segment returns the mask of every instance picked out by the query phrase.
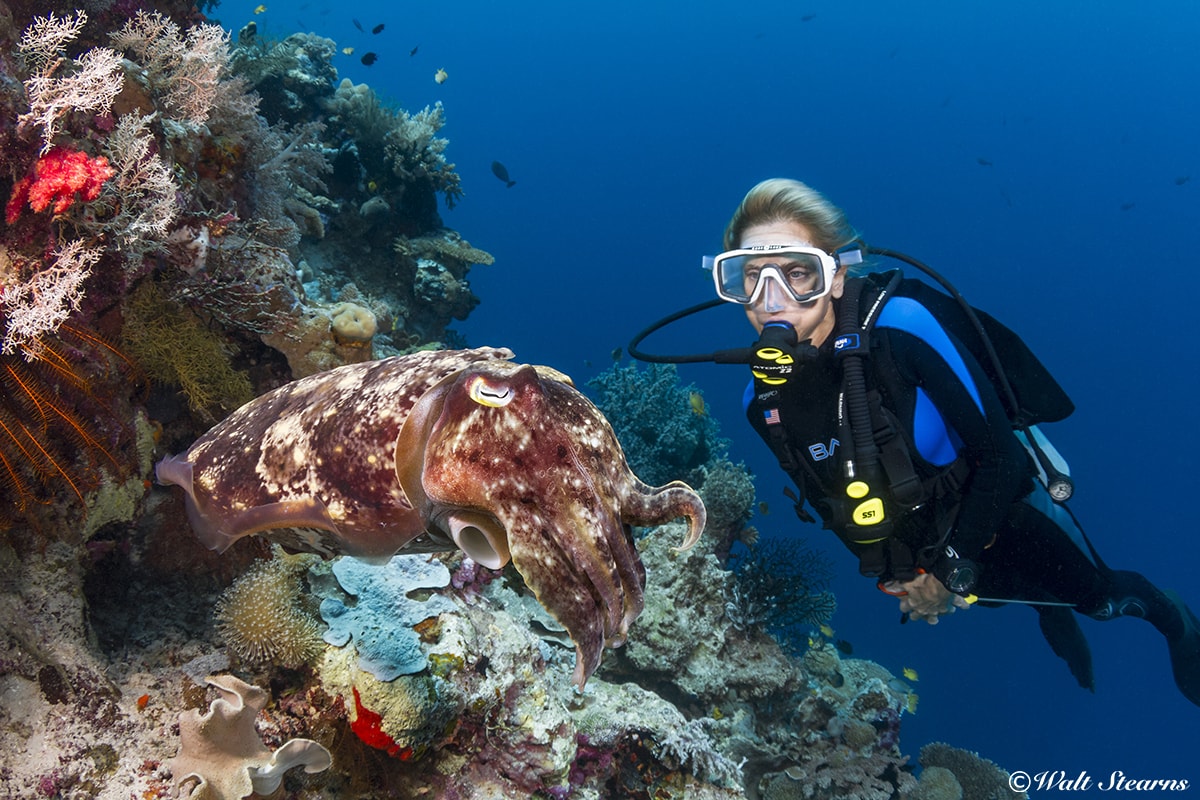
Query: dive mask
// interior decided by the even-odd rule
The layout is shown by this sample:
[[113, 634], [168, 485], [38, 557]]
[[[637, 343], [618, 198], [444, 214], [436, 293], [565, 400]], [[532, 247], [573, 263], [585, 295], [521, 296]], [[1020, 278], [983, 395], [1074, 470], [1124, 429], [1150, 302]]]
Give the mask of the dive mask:
[[818, 248], [797, 244], [793, 245], [781, 244], [731, 250], [718, 255], [704, 257], [704, 267], [712, 271], [717, 294], [723, 300], [744, 305], [759, 303], [771, 280], [797, 303], [811, 302], [829, 293], [836, 273], [842, 264], [858, 263], [861, 259], [861, 251], [855, 250], [837, 255], [832, 255]]

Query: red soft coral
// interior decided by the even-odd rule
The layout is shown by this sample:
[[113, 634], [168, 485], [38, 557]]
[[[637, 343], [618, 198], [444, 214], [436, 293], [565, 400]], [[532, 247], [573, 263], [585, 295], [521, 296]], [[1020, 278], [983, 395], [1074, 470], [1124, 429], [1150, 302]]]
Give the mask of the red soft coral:
[[10, 225], [18, 218], [26, 201], [35, 212], [43, 211], [53, 200], [55, 215], [64, 212], [76, 199], [76, 194], [80, 193], [86, 202], [97, 199], [103, 184], [115, 174], [104, 156], [92, 158], [83, 152], [55, 146], [35, 163], [32, 175], [24, 177], [14, 185], [11, 197], [6, 206], [6, 220]]

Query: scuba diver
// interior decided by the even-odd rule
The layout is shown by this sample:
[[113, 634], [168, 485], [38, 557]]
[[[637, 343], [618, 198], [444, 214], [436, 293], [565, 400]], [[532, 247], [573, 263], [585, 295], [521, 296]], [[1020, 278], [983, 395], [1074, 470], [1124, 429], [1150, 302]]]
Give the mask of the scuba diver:
[[[749, 363], [753, 377], [743, 398], [747, 417], [797, 486], [796, 513], [810, 522], [806, 501], [859, 560], [860, 573], [875, 579], [880, 590], [898, 597], [902, 618], [936, 624], [941, 616], [972, 605], [1026, 604], [1037, 612], [1042, 633], [1082, 687], [1094, 690], [1091, 654], [1074, 612], [1104, 621], [1127, 615], [1146, 620], [1165, 636], [1177, 687], [1193, 704], [1200, 705], [1200, 621], [1174, 592], [1160, 590], [1138, 572], [1111, 569], [1104, 563], [1064, 503], [1072, 490], [1064, 463], [1035, 425], [1060, 419], [1073, 412], [1071, 401], [1017, 335], [969, 305], [942, 277], [905, 255], [864, 246], [839, 209], [799, 180], [770, 179], [749, 190], [723, 234], [726, 251], [708, 260], [719, 299], [672, 315], [634, 338], [629, 354], [647, 361]], [[724, 301], [740, 304], [760, 338], [753, 348], [696, 356], [650, 356], [636, 349], [642, 338], [673, 320]], [[865, 253], [898, 258], [931, 274], [949, 293], [896, 271], [850, 275]]]

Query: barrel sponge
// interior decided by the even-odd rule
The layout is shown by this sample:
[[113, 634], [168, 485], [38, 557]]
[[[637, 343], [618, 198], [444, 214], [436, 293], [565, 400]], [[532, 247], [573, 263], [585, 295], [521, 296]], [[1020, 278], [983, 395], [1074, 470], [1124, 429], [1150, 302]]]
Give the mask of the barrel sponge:
[[245, 663], [258, 666], [274, 663], [289, 667], [296, 667], [311, 661], [323, 650], [320, 623], [300, 608], [300, 582], [296, 566], [282, 558], [256, 563], [222, 595], [216, 606], [217, 627], [231, 650]]
[[377, 331], [377, 320], [375, 314], [369, 309], [353, 302], [339, 302], [330, 309], [331, 319], [331, 329], [335, 340], [338, 344], [346, 346], [363, 347], [368, 345]]

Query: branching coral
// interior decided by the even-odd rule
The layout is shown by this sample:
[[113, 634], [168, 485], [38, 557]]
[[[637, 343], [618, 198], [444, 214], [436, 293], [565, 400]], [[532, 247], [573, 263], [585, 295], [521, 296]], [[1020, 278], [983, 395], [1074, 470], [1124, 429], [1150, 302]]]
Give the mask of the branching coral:
[[734, 554], [729, 561], [734, 577], [729, 586], [725, 608], [727, 618], [741, 631], [758, 625], [772, 633], [783, 645], [799, 650], [804, 639], [804, 626], [817, 626], [827, 621], [836, 609], [836, 600], [831, 592], [824, 590], [829, 581], [831, 565], [824, 555], [805, 546], [802, 541], [791, 539], [770, 539]]
[[157, 12], [151, 13], [141, 10], [119, 30], [112, 34], [112, 43], [117, 49], [129, 52], [143, 69], [146, 82], [154, 95], [160, 98], [163, 110], [173, 118], [198, 126], [206, 121], [218, 97], [221, 81], [229, 66], [228, 33], [218, 26], [206, 24], [194, 26], [183, 32], [174, 22]]
[[153, 283], [145, 282], [127, 301], [124, 343], [130, 354], [152, 380], [180, 386], [194, 411], [211, 416], [222, 411], [231, 411], [253, 398], [253, 391], [249, 380], [244, 374], [234, 370], [220, 340], [189, 312], [164, 298]]
[[3, 332], [0, 353], [8, 355], [20, 352], [26, 360], [33, 360], [41, 356], [46, 346], [45, 337], [56, 333], [61, 325], [78, 309], [83, 298], [82, 285], [99, 259], [101, 253], [77, 240], [61, 245], [56, 251], [51, 265], [41, 269], [24, 265], [22, 261], [12, 259], [7, 251], [0, 247], [0, 328]]
[[699, 718], [690, 721], [669, 733], [660, 740], [656, 749], [656, 756], [674, 766], [689, 765], [693, 774], [703, 780], [727, 786], [740, 786], [742, 779], [741, 765], [737, 764], [716, 750], [707, 732], [714, 722], [711, 718]]
[[52, 12], [47, 17], [35, 19], [22, 37], [19, 48], [31, 74], [25, 83], [30, 110], [19, 117], [20, 125], [42, 129], [43, 154], [53, 147], [67, 117], [91, 112], [106, 113], [123, 86], [123, 72], [118, 54], [107, 48], [93, 48], [76, 60], [61, 57], [65, 47], [78, 36], [87, 20], [87, 14], [78, 10], [72, 18], [56, 18]]
[[609, 369], [587, 383], [594, 391], [596, 404], [611, 422], [634, 473], [651, 485], [661, 485], [675, 479], [688, 479], [690, 473], [714, 457], [723, 455], [729, 443], [718, 436], [719, 426], [711, 416], [698, 412], [693, 404], [695, 388], [681, 386], [675, 365], [652, 364], [644, 370], [633, 364], [623, 367], [615, 363]]

